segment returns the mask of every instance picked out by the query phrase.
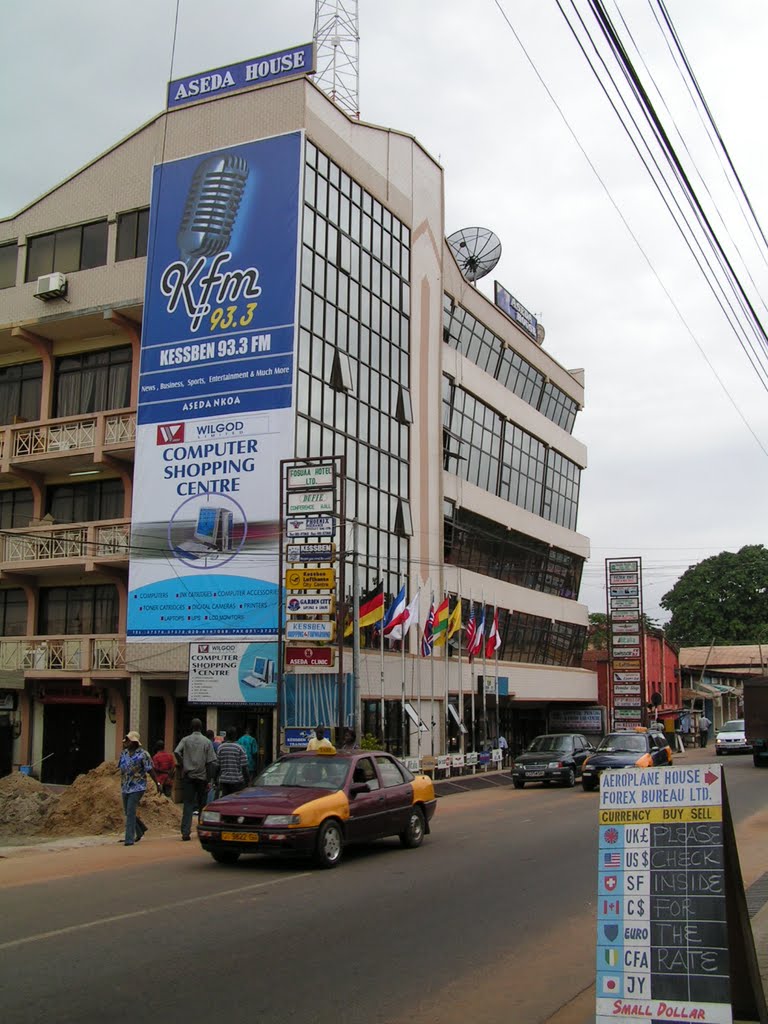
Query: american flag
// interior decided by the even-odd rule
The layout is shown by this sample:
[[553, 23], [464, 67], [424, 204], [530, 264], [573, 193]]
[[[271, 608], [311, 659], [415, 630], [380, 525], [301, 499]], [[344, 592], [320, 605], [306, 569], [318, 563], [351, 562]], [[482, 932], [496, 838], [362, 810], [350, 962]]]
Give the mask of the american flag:
[[619, 853], [613, 852], [613, 853], [604, 853], [604, 866], [610, 868], [619, 868], [621, 861]]
[[434, 640], [433, 633], [434, 617], [435, 613], [433, 601], [430, 606], [423, 633], [421, 647], [421, 653], [423, 657], [427, 657], [431, 655], [433, 650], [433, 644]]
[[470, 617], [465, 628], [465, 642], [468, 655], [471, 655], [475, 640], [477, 626], [476, 625], [474, 611], [472, 605], [470, 605]]

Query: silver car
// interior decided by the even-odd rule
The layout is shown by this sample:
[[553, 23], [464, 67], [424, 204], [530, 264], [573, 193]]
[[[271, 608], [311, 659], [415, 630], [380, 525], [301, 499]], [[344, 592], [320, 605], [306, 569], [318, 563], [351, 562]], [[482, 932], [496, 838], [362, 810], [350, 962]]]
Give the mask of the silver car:
[[747, 741], [745, 733], [745, 723], [743, 719], [738, 719], [725, 722], [716, 735], [715, 743], [716, 755], [731, 753], [748, 753], [752, 751], [752, 747]]

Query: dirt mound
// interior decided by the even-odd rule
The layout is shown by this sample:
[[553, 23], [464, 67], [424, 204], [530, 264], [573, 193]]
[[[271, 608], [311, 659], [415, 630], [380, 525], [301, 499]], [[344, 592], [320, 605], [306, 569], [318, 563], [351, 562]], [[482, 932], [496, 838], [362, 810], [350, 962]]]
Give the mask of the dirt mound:
[[45, 820], [58, 801], [58, 796], [49, 793], [40, 782], [18, 771], [0, 779], [0, 838], [6, 837], [38, 834], [43, 828]]
[[[75, 835], [101, 835], [124, 830], [125, 820], [123, 811], [119, 772], [117, 762], [105, 762], [88, 773], [79, 777], [61, 796], [46, 818], [44, 832], [54, 836]], [[165, 797], [156, 793], [153, 782], [149, 779], [148, 788], [139, 806], [139, 816], [149, 828], [167, 832], [179, 829], [181, 810]]]

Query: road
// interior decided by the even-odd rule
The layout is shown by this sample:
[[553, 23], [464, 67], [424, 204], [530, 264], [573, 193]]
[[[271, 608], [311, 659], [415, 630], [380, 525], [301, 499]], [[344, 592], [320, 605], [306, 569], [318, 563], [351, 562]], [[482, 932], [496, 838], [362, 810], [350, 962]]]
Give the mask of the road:
[[[97, 1020], [106, 1024], [149, 1018], [158, 1024], [251, 1018], [262, 1024], [290, 1021], [466, 1024], [468, 1019], [519, 1024], [542, 1022], [594, 981], [594, 920], [597, 794], [533, 786], [519, 792], [507, 787], [442, 798], [429, 836], [420, 850], [408, 851], [389, 841], [349, 852], [338, 870], [322, 872], [302, 864], [246, 858], [233, 867], [218, 866], [193, 843], [151, 836], [128, 851], [117, 844], [0, 860], [0, 984], [3, 1024]], [[767, 773], [755, 770], [748, 757], [727, 759], [727, 781], [738, 834], [746, 837], [742, 866], [747, 883], [768, 869], [764, 832], [759, 838], [749, 817], [764, 809]], [[694, 753], [678, 763], [704, 760]]]

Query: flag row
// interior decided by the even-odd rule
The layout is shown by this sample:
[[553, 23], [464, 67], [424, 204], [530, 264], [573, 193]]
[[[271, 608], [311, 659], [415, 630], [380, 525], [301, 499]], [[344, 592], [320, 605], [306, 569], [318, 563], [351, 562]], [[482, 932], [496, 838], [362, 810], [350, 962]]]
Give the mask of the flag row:
[[[458, 599], [450, 612], [450, 600], [447, 596], [436, 606], [432, 599], [422, 631], [421, 654], [425, 657], [430, 656], [435, 648], [443, 646], [463, 629], [465, 649], [470, 658], [484, 653], [486, 657], [494, 657], [501, 646], [501, 639], [498, 622], [498, 608], [495, 609], [490, 624], [486, 626], [486, 609], [484, 605], [477, 616], [474, 611], [474, 605], [470, 603], [469, 617], [466, 623], [462, 623], [462, 603]], [[374, 627], [376, 632], [391, 641], [403, 641], [413, 626], [420, 623], [419, 615], [420, 589], [408, 603], [405, 584], [390, 605], [386, 609], [382, 580], [374, 588], [361, 598], [359, 610], [359, 629]], [[348, 620], [344, 632], [345, 638], [353, 633], [353, 624]]]

